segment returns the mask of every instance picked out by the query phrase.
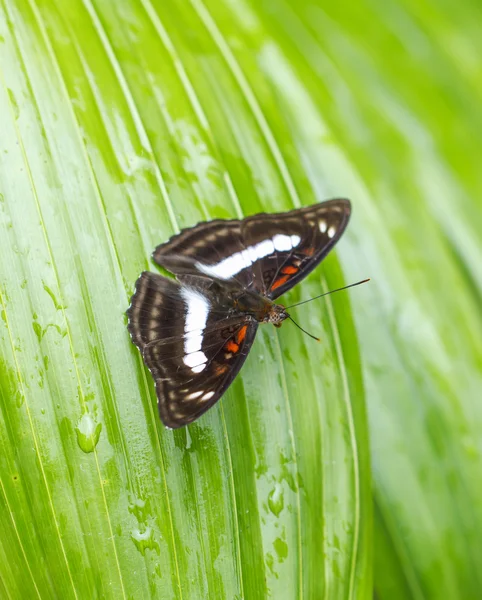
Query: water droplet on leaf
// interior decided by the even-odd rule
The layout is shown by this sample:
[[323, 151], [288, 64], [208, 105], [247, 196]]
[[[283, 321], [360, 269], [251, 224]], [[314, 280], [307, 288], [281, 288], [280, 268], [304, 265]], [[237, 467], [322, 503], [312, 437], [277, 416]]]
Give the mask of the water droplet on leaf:
[[280, 538], [276, 538], [276, 539], [273, 544], [273, 546], [276, 552], [278, 559], [280, 563], [284, 562], [288, 555], [288, 546], [286, 542]]
[[272, 513], [277, 517], [278, 517], [284, 506], [284, 498], [281, 484], [276, 482], [275, 488], [269, 493], [268, 500], [268, 505]]
[[131, 534], [131, 538], [139, 551], [144, 556], [147, 549], [155, 550], [158, 555], [160, 554], [160, 549], [159, 545], [153, 537], [152, 534], [152, 527], [147, 527], [143, 532], [138, 529], [134, 529]]
[[99, 440], [102, 427], [102, 423], [96, 423], [89, 413], [85, 413], [80, 419], [75, 429], [77, 437], [77, 441], [80, 448], [86, 453], [93, 452]]

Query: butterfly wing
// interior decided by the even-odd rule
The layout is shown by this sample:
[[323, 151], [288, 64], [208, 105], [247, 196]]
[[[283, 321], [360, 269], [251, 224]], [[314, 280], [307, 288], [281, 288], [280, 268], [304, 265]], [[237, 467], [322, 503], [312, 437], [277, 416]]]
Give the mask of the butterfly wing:
[[229, 313], [227, 309], [217, 304], [201, 279], [196, 287], [188, 287], [156, 274], [145, 272], [138, 279], [128, 312], [128, 327], [133, 341], [138, 347], [155, 380], [160, 416], [164, 424], [171, 428], [177, 428], [193, 422], [212, 406], [224, 393], [236, 376], [245, 360], [256, 334], [257, 322], [247, 315]]
[[[324, 259], [340, 238], [348, 224], [351, 213], [351, 205], [349, 200], [338, 199], [307, 207], [292, 212], [279, 215], [285, 231], [285, 240], [291, 230], [296, 230], [295, 234], [289, 234], [292, 242], [291, 250], [285, 241], [286, 248], [261, 261], [258, 267], [261, 271], [266, 290], [266, 296], [273, 300], [285, 293], [305, 277]], [[277, 241], [275, 235], [272, 240]]]
[[158, 246], [152, 256], [157, 263], [171, 272], [180, 280], [189, 280], [189, 275], [213, 277], [218, 279], [233, 280], [241, 287], [246, 289], [253, 288], [258, 289], [259, 285], [251, 268], [251, 262], [246, 255], [246, 247], [243, 237], [242, 229], [243, 221], [237, 220], [216, 220], [208, 222], [202, 222], [190, 228], [184, 229], [165, 243]]
[[218, 220], [200, 224], [182, 231], [167, 242], [157, 247], [153, 255], [155, 261], [172, 272], [181, 280], [187, 281], [190, 276], [204, 276], [221, 280], [234, 280], [243, 288], [250, 289], [274, 300], [292, 287], [316, 267], [337, 242], [348, 224], [351, 208], [349, 200], [337, 199], [279, 214], [258, 214], [242, 220]]

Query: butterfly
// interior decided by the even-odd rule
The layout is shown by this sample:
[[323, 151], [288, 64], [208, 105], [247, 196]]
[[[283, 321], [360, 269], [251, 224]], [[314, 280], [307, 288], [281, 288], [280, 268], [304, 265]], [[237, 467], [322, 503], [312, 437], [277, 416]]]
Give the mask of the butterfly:
[[152, 256], [155, 262], [173, 274], [175, 279], [144, 271], [138, 278], [128, 311], [128, 329], [154, 379], [161, 421], [169, 428], [179, 428], [195, 421], [219, 400], [239, 372], [253, 343], [259, 324], [267, 322], [279, 327], [289, 316], [284, 306], [273, 302], [308, 275], [326, 256], [340, 238], [350, 219], [351, 205], [348, 199], [333, 199], [314, 205], [276, 214], [261, 213], [239, 220], [216, 220], [201, 223], [184, 230], [156, 248]]

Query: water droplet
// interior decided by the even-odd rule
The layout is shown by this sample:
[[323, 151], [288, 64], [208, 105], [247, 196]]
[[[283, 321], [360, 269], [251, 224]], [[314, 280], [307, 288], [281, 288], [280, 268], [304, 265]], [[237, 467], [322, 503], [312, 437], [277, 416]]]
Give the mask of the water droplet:
[[48, 294], [52, 300], [56, 309], [60, 310], [67, 308], [61, 304], [57, 299], [53, 291], [43, 282], [43, 287], [44, 289]]
[[25, 400], [25, 397], [23, 393], [20, 389], [17, 389], [15, 396], [15, 399], [16, 405], [19, 409], [22, 406]]
[[283, 475], [284, 480], [285, 480], [290, 488], [293, 492], [297, 492], [298, 489], [294, 478], [292, 474], [286, 470], [286, 471]]
[[19, 109], [15, 96], [13, 92], [14, 91], [7, 87], [7, 91], [14, 116], [15, 120], [18, 120], [19, 116]]
[[40, 344], [41, 340], [42, 341], [43, 336], [45, 332], [42, 327], [38, 322], [34, 321], [33, 320], [32, 326]]
[[186, 450], [190, 450], [192, 445], [192, 439], [190, 433], [189, 428], [186, 428], [186, 444], [185, 448]]
[[266, 474], [268, 470], [267, 466], [264, 462], [261, 457], [258, 457], [257, 464], [256, 462], [255, 469], [256, 477], [259, 478]]
[[152, 527], [147, 527], [143, 532], [138, 529], [134, 529], [131, 534], [131, 538], [139, 551], [144, 556], [147, 549], [155, 550], [158, 555], [160, 554], [160, 549], [159, 545], [153, 537], [152, 534]]
[[145, 505], [145, 501], [141, 498], [136, 498], [130, 503], [129, 508], [130, 512], [134, 512], [134, 510], [138, 508], [142, 509]]
[[275, 550], [278, 557], [279, 562], [282, 563], [287, 558], [288, 554], [288, 546], [286, 542], [280, 538], [276, 538], [276, 539], [273, 543], [274, 550]]
[[268, 500], [268, 505], [272, 513], [277, 517], [278, 517], [284, 506], [284, 498], [281, 484], [276, 482], [275, 488], [269, 493]]
[[88, 453], [93, 452], [99, 440], [102, 427], [102, 423], [96, 423], [89, 413], [85, 413], [80, 419], [75, 429], [77, 436], [77, 441], [79, 446], [83, 452]]
[[267, 552], [265, 560], [267, 566], [272, 574], [273, 575], [278, 579], [279, 577], [278, 573], [274, 570], [274, 558], [272, 554]]
[[129, 512], [135, 516], [140, 523], [145, 522], [147, 518], [150, 513], [150, 509], [147, 502], [141, 498], [137, 498], [131, 495], [128, 507]]

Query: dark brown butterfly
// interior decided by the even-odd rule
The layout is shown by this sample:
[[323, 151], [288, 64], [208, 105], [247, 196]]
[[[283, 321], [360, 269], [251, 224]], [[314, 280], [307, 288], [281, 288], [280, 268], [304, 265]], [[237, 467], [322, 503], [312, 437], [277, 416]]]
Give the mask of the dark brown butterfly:
[[216, 402], [231, 384], [244, 362], [254, 340], [259, 323], [269, 322], [279, 327], [289, 315], [283, 306], [272, 302], [311, 272], [330, 251], [343, 233], [349, 221], [351, 206], [347, 199], [335, 199], [315, 205], [277, 214], [257, 214], [241, 220], [217, 220], [201, 223], [174, 236], [167, 242], [157, 247], [153, 254], [154, 260], [176, 276], [177, 281], [145, 271], [139, 276], [128, 312], [128, 329], [155, 381], [161, 419], [168, 428], [178, 428], [196, 420]]

